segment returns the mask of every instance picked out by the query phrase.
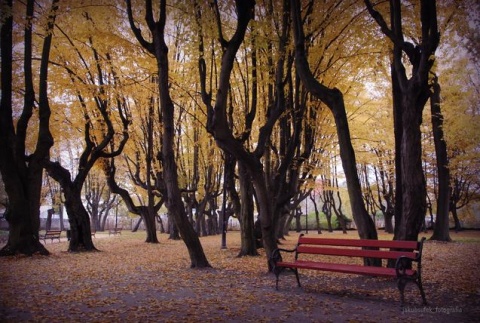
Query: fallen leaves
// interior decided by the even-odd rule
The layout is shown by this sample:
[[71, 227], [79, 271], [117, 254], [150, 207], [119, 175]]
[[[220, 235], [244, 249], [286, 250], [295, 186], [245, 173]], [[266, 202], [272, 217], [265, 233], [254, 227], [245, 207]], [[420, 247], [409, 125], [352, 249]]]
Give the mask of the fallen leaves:
[[[13, 322], [30, 320], [56, 322], [71, 321], [94, 322], [129, 321], [237, 321], [291, 322], [336, 321], [375, 321], [399, 316], [399, 298], [395, 282], [384, 279], [308, 271], [300, 271], [303, 288], [297, 288], [295, 277], [291, 275], [281, 276], [280, 291], [275, 291], [275, 276], [266, 273], [266, 259], [262, 249], [260, 257], [236, 258], [240, 242], [238, 233], [229, 232], [227, 241], [229, 249], [220, 251], [220, 237], [202, 237], [201, 241], [212, 268], [199, 270], [189, 268], [189, 257], [183, 242], [168, 240], [166, 235], [160, 235], [160, 244], [144, 244], [144, 233], [124, 233], [121, 237], [109, 238], [98, 233], [94, 243], [101, 252], [73, 254], [66, 252], [67, 242], [49, 244], [50, 256], [0, 258], [0, 321]], [[478, 257], [474, 257], [480, 244], [480, 233], [466, 233], [466, 241], [444, 244], [428, 241], [425, 245], [423, 274], [427, 300], [435, 306], [460, 306], [464, 311], [459, 316], [465, 320], [478, 313], [480, 284], [475, 270], [480, 265]], [[420, 297], [415, 286], [407, 288], [407, 303], [419, 307]], [[446, 321], [454, 316], [428, 313], [422, 314], [426, 320]], [[293, 234], [281, 246], [292, 249], [298, 237]], [[416, 320], [418, 315], [406, 313], [400, 317], [402, 321]]]

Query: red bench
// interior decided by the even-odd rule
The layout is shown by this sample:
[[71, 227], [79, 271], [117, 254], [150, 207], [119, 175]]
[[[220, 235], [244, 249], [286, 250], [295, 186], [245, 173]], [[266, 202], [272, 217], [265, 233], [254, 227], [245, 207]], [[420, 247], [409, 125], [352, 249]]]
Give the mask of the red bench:
[[62, 231], [60, 230], [47, 230], [44, 235], [41, 236], [41, 239], [43, 239], [45, 245], [46, 243], [46, 239], [51, 239], [52, 244], [53, 242], [53, 240], [56, 239], [60, 242], [60, 238]]
[[[307, 237], [302, 234], [299, 238], [296, 248], [292, 250], [278, 248], [272, 253], [271, 262], [276, 279], [276, 289], [278, 289], [279, 275], [286, 269], [293, 271], [297, 280], [298, 286], [301, 288], [298, 269], [306, 269], [364, 275], [396, 278], [401, 298], [401, 306], [404, 306], [404, 290], [407, 283], [412, 282], [418, 286], [424, 305], [427, 304], [421, 278], [421, 261], [424, 238], [419, 241], [403, 241], [348, 239], [334, 239]], [[368, 266], [357, 264], [338, 263], [338, 258], [328, 257], [312, 260], [310, 256], [305, 257], [301, 255], [317, 255], [341, 257], [375, 258], [379, 259], [396, 260], [395, 268]], [[281, 252], [294, 253], [294, 259], [290, 261], [283, 261]], [[416, 263], [416, 268], [412, 267], [412, 263]]]

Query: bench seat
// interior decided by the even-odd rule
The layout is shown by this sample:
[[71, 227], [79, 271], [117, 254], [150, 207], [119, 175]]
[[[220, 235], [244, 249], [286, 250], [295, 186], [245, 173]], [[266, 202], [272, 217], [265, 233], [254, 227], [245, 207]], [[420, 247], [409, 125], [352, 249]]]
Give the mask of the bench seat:
[[[379, 267], [358, 265], [329, 263], [324, 262], [306, 261], [298, 260], [295, 262], [278, 262], [276, 266], [284, 267], [315, 270], [327, 271], [354, 274], [373, 276], [390, 277], [397, 277], [396, 268]], [[411, 269], [407, 269], [405, 274], [412, 276], [416, 274], [416, 271]]]

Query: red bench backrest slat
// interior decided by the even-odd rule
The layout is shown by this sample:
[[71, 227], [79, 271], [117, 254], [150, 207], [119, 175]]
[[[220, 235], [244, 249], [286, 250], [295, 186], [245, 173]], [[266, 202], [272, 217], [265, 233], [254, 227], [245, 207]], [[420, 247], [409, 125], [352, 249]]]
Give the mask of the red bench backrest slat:
[[396, 259], [401, 256], [405, 256], [411, 258], [416, 258], [416, 253], [409, 251], [396, 251], [374, 250], [343, 248], [323, 247], [313, 246], [301, 245], [297, 247], [297, 253], [299, 254], [303, 253], [310, 254], [317, 254], [338, 256], [361, 257], [373, 258], [390, 259]]
[[417, 241], [409, 241], [387, 240], [378, 240], [356, 239], [340, 239], [318, 238], [313, 238], [301, 236], [298, 242], [299, 245], [307, 244], [312, 245], [337, 246], [356, 247], [388, 248], [405, 249], [413, 251], [414, 250], [418, 250], [419, 246]]

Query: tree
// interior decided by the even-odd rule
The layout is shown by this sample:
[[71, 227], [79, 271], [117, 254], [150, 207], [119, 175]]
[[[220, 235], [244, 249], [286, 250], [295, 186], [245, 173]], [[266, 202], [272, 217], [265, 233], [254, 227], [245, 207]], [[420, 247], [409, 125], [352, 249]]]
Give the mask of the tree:
[[[49, 253], [39, 241], [39, 217], [43, 170], [43, 161], [49, 158], [49, 151], [54, 142], [49, 127], [51, 113], [48, 97], [48, 84], [49, 58], [58, 4], [58, 0], [53, 0], [43, 16], [46, 28], [43, 32], [41, 29], [34, 31], [35, 1], [31, 0], [27, 1], [25, 20], [19, 21], [19, 25], [24, 25], [24, 51], [23, 62], [24, 74], [23, 109], [15, 126], [14, 116], [19, 114], [14, 108], [12, 84], [19, 81], [13, 78], [13, 30], [14, 10], [11, 0], [2, 1], [2, 11], [6, 16], [1, 27], [1, 71], [0, 136], [0, 169], [9, 201], [9, 208], [6, 217], [9, 224], [9, 239], [7, 245], [0, 251], [0, 255], [12, 255], [18, 253], [30, 255], [37, 252], [44, 254]], [[35, 79], [33, 69], [34, 57], [34, 48], [33, 40], [37, 31], [43, 38], [43, 44], [39, 69], [38, 88], [38, 97], [34, 85]], [[27, 146], [28, 133], [37, 130], [36, 145], [33, 150]], [[36, 130], [31, 124], [35, 121], [39, 123]]]
[[132, 30], [138, 42], [150, 53], [155, 56], [157, 63], [159, 93], [163, 124], [162, 150], [161, 159], [164, 172], [164, 177], [167, 195], [166, 200], [166, 205], [170, 213], [172, 214], [181, 236], [187, 247], [190, 257], [192, 268], [197, 268], [210, 267], [198, 237], [191, 224], [188, 220], [182, 200], [178, 180], [177, 165], [175, 159], [175, 153], [173, 145], [175, 125], [174, 124], [174, 106], [169, 91], [169, 75], [168, 48], [165, 42], [166, 8], [166, 0], [161, 0], [158, 9], [159, 19], [155, 22], [153, 9], [151, 0], [146, 0], [145, 5], [146, 14], [145, 18], [147, 25], [152, 37], [152, 42], [148, 42], [143, 36], [140, 28], [136, 26], [133, 16], [131, 1], [127, 0], [128, 19]]
[[[274, 126], [285, 111], [286, 107], [284, 103], [283, 89], [277, 88], [279, 95], [276, 99], [269, 102], [274, 103], [269, 106], [264, 118], [264, 123], [259, 131], [256, 149], [252, 151], [245, 147], [244, 142], [241, 138], [249, 137], [252, 133], [251, 125], [255, 117], [256, 105], [252, 104], [249, 111], [244, 114], [245, 120], [244, 132], [238, 136], [234, 135], [235, 125], [227, 111], [228, 104], [227, 100], [230, 87], [230, 81], [236, 54], [244, 39], [249, 22], [253, 17], [255, 5], [253, 1], [244, 2], [236, 1], [237, 26], [232, 36], [228, 41], [224, 38], [217, 6], [217, 28], [223, 53], [215, 105], [211, 106], [206, 89], [206, 76], [204, 69], [200, 68], [201, 76], [202, 92], [208, 113], [207, 129], [214, 137], [219, 147], [226, 152], [234, 156], [245, 168], [253, 184], [259, 215], [259, 220], [263, 242], [268, 259], [276, 247], [276, 224], [278, 212], [281, 208], [275, 209], [278, 204], [272, 201], [276, 196], [269, 191], [269, 185], [267, 175], [261, 160], [265, 155], [269, 145]], [[284, 77], [283, 71], [286, 60], [286, 38], [289, 29], [288, 16], [288, 2], [284, 1], [282, 6], [281, 17], [279, 48], [279, 53], [274, 77], [280, 81], [275, 84], [280, 85]], [[279, 173], [280, 177], [285, 175], [293, 158], [293, 154], [281, 167], [285, 173]], [[302, 122], [297, 117], [294, 122]], [[245, 101], [243, 107], [248, 107]], [[206, 66], [203, 62], [200, 66]]]
[[[254, 191], [250, 172], [244, 160], [238, 158], [238, 156], [218, 145], [224, 152], [224, 192], [221, 218], [224, 226], [227, 220], [226, 200], [228, 195], [240, 223], [241, 237], [241, 246], [238, 256], [250, 255], [254, 256], [258, 255], [254, 229]], [[223, 56], [226, 52], [226, 42], [223, 38], [220, 17], [220, 10], [217, 2], [213, 2], [213, 10], [205, 9], [196, 0], [194, 4], [195, 18], [198, 30], [197, 32], [199, 53], [198, 66], [200, 82], [201, 98], [203, 103], [207, 109], [207, 117], [209, 122], [213, 108], [212, 103], [212, 79], [221, 77], [227, 67], [222, 59], [220, 71], [220, 77], [215, 69], [210, 76], [210, 85], [207, 84], [207, 70], [205, 41], [208, 31], [209, 20], [204, 18], [208, 14], [213, 15], [214, 19], [217, 24], [217, 33], [221, 39], [220, 44]], [[240, 73], [245, 91], [236, 97], [236, 92], [229, 88], [229, 79], [223, 82], [228, 85], [222, 87], [227, 91], [232, 103], [238, 101], [243, 102], [244, 108], [244, 116], [234, 115], [234, 108], [228, 109], [227, 120], [238, 127], [243, 127], [239, 122], [235, 122], [236, 116], [244, 119], [244, 132], [236, 138], [239, 145], [247, 145], [257, 109], [257, 94], [258, 90], [257, 67], [257, 58], [256, 37], [252, 36], [251, 71], [252, 76], [250, 90], [247, 85], [250, 81], [249, 74]], [[210, 63], [212, 67], [216, 64], [215, 48], [219, 45], [212, 41]], [[244, 59], [245, 67], [248, 71], [248, 59]], [[238, 174], [238, 189], [237, 193], [235, 178]], [[206, 130], [211, 132], [211, 128], [207, 123]], [[233, 72], [233, 64], [228, 67]], [[237, 166], [239, 173], [234, 173]], [[234, 59], [236, 53], [231, 57]]]
[[447, 12], [446, 18], [442, 20], [442, 47], [440, 48], [438, 61], [443, 63], [438, 65], [436, 73], [441, 81], [442, 88], [441, 95], [444, 140], [448, 143], [448, 158], [450, 177], [450, 204], [449, 209], [453, 217], [455, 230], [461, 230], [462, 226], [457, 210], [463, 208], [467, 215], [470, 211], [468, 207], [478, 201], [480, 186], [478, 174], [480, 169], [479, 157], [480, 128], [477, 126], [480, 118], [479, 101], [479, 85], [480, 81], [479, 56], [479, 36], [477, 32], [480, 20], [480, 4], [476, 1], [459, 1], [449, 6], [440, 8], [439, 12]]
[[364, 205], [362, 195], [359, 179], [356, 167], [355, 153], [351, 141], [347, 118], [342, 93], [337, 88], [331, 89], [316, 80], [311, 71], [309, 65], [305, 51], [303, 25], [299, 4], [295, 1], [291, 1], [291, 10], [294, 29], [295, 47], [295, 61], [297, 70], [300, 77], [306, 88], [328, 106], [334, 116], [340, 148], [340, 154], [345, 175], [354, 219], [358, 229], [359, 236], [364, 239], [377, 239], [377, 235], [374, 223], [368, 214]]
[[[146, 205], [137, 205], [128, 190], [118, 185], [115, 176], [117, 172], [117, 167], [113, 159], [104, 163], [104, 170], [107, 177], [107, 182], [112, 192], [120, 195], [125, 203], [129, 212], [140, 216], [145, 224], [147, 237], [146, 238], [146, 243], [159, 243], [156, 231], [156, 220], [158, 212], [165, 201], [164, 196], [166, 196], [164, 181], [159, 158], [158, 158], [160, 150], [159, 144], [161, 137], [160, 124], [161, 126], [161, 114], [159, 110], [158, 97], [158, 90], [154, 89], [158, 86], [157, 77], [151, 77], [150, 81], [142, 86], [136, 87], [137, 91], [134, 97], [135, 107], [135, 119], [141, 122], [134, 130], [131, 136], [130, 145], [124, 153], [124, 158], [130, 179], [136, 187], [141, 189], [146, 195]], [[135, 157], [128, 156], [133, 154]]]
[[[83, 118], [83, 133], [84, 145], [78, 161], [78, 170], [74, 176], [58, 161], [45, 160], [43, 164], [49, 175], [61, 185], [65, 199], [65, 205], [69, 219], [71, 236], [69, 244], [69, 251], [92, 251], [96, 250], [92, 240], [90, 219], [82, 199], [82, 189], [89, 173], [97, 161], [107, 158], [112, 158], [120, 155], [129, 137], [128, 128], [130, 123], [129, 108], [123, 86], [119, 76], [119, 69], [115, 64], [115, 48], [105, 47], [93, 32], [97, 26], [95, 20], [87, 9], [83, 9], [79, 17], [85, 25], [93, 28], [92, 32], [79, 39], [71, 37], [63, 28], [58, 27], [65, 41], [62, 45], [67, 46], [70, 51], [68, 56], [61, 51], [57, 52], [57, 65], [62, 67], [66, 76], [70, 80], [68, 96], [72, 103], [69, 108], [80, 110]], [[75, 97], [78, 101], [73, 103]]]
[[[365, 0], [365, 4], [369, 12], [393, 46], [393, 56], [391, 66], [391, 70], [394, 116], [396, 163], [396, 178], [395, 231], [394, 240], [417, 240], [423, 223], [426, 211], [426, 184], [422, 164], [422, 151], [420, 126], [422, 122], [422, 113], [425, 105], [430, 96], [429, 74], [434, 62], [434, 54], [439, 43], [440, 35], [438, 31], [436, 1], [426, 0], [420, 0], [420, 14], [421, 34], [412, 42], [407, 40], [404, 31], [404, 21], [402, 15], [402, 4], [400, 0], [390, 0], [390, 13], [391, 17], [390, 28], [381, 13], [375, 9], [371, 1]], [[404, 60], [404, 54], [407, 58], [411, 69], [411, 76], [407, 71], [407, 67]], [[415, 36], [409, 34], [409, 38]]]

